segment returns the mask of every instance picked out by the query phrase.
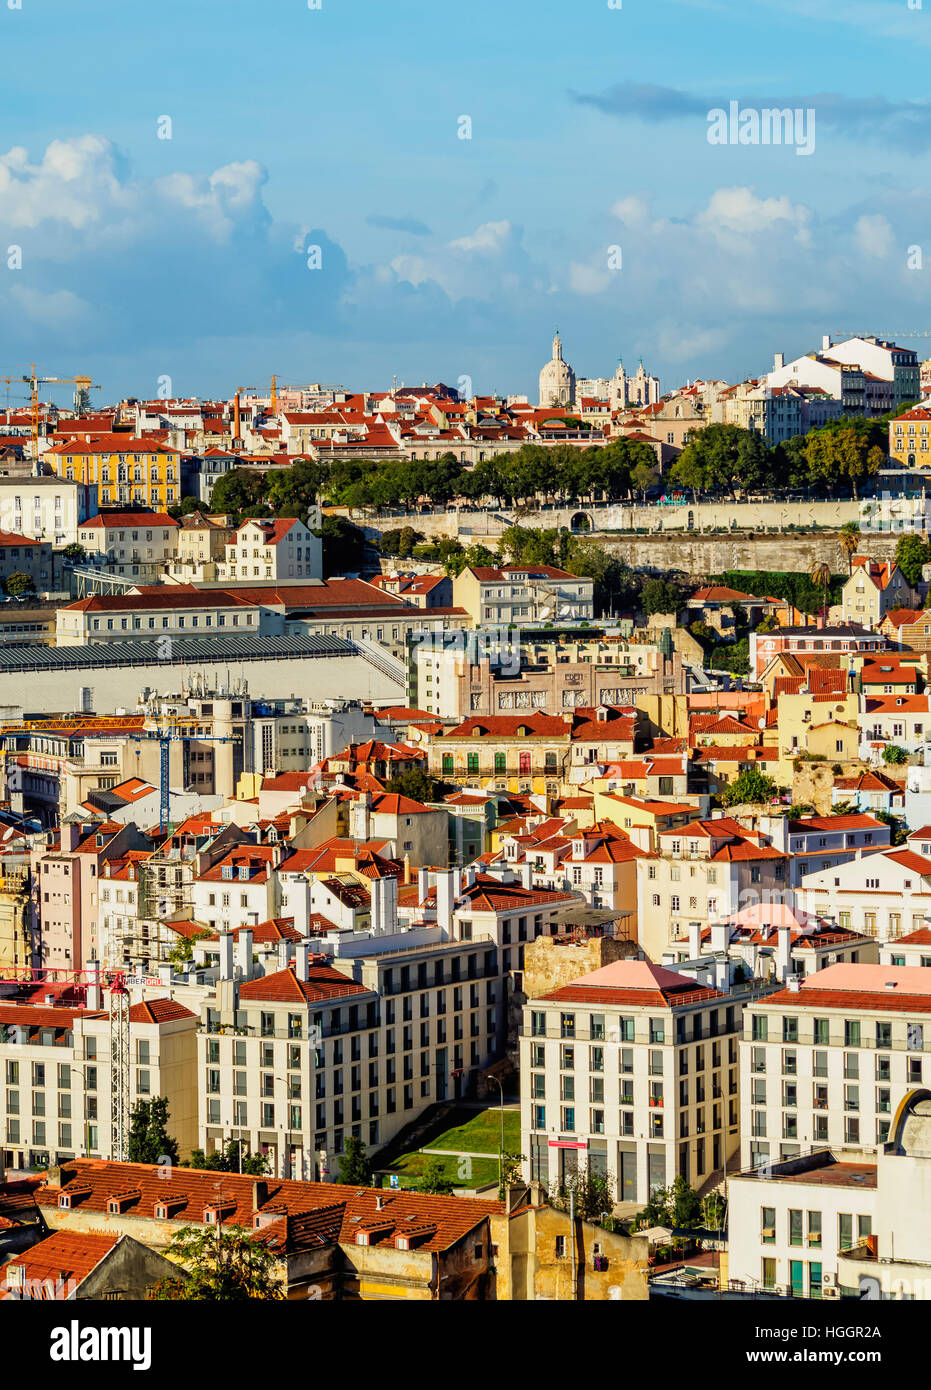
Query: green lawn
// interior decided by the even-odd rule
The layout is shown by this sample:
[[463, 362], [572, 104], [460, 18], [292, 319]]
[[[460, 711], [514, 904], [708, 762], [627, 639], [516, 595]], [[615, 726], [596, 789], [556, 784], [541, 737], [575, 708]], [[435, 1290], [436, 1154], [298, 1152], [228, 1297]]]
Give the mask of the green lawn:
[[[431, 1150], [452, 1150], [450, 1155], [440, 1155], [419, 1150], [402, 1155], [385, 1171], [401, 1174], [401, 1187], [413, 1186], [429, 1163], [440, 1163], [446, 1177], [458, 1187], [474, 1188], [497, 1182], [501, 1124], [501, 1112], [496, 1106], [480, 1112], [462, 1109], [453, 1112], [451, 1117], [456, 1123], [449, 1129], [429, 1139], [424, 1148]], [[505, 1110], [504, 1115], [504, 1146], [506, 1151], [516, 1153], [520, 1151], [520, 1112]], [[489, 1154], [488, 1158], [465, 1158], [470, 1153]]]
[[388, 1171], [400, 1174], [400, 1187], [406, 1188], [415, 1186], [428, 1164], [437, 1163], [441, 1165], [444, 1175], [455, 1187], [476, 1188], [496, 1183], [498, 1179], [498, 1159], [461, 1159], [451, 1156], [438, 1156], [414, 1152], [403, 1156], [390, 1166]]
[[[463, 1112], [464, 1122], [431, 1139], [426, 1147], [433, 1149], [448, 1149], [460, 1152], [488, 1153], [497, 1156], [500, 1147], [501, 1115], [499, 1108], [490, 1108], [481, 1112]], [[504, 1150], [514, 1153], [520, 1151], [520, 1116], [517, 1110], [505, 1110], [504, 1115]]]

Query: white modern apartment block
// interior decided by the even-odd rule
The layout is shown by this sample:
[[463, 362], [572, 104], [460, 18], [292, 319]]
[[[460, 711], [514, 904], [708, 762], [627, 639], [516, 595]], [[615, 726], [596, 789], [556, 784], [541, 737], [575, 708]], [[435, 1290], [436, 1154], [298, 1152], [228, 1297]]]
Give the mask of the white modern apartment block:
[[865, 1152], [886, 1141], [897, 1106], [907, 1092], [931, 1075], [924, 1053], [931, 1052], [931, 971], [921, 968], [857, 964], [832, 965], [746, 1007], [741, 1055], [741, 1163], [748, 1168], [799, 1155], [805, 1147], [822, 1146]]
[[876, 1166], [860, 1153], [848, 1154], [825, 1149], [810, 1155], [774, 1163], [738, 1174], [728, 1179], [728, 1275], [731, 1283], [739, 1282], [748, 1290], [813, 1299], [837, 1297], [838, 1254], [870, 1238], [875, 1227], [877, 1204]]
[[21, 478], [0, 477], [0, 530], [51, 543], [56, 548], [62, 548], [77, 541], [79, 526], [97, 512], [97, 488], [95, 484], [86, 484], [53, 476]]
[[[0, 1154], [7, 1170], [42, 1167], [77, 1155], [114, 1158], [112, 1120], [112, 1067], [110, 1021], [99, 987], [90, 987], [87, 1008], [61, 1006], [58, 992], [48, 995], [54, 1003], [0, 1003], [0, 1067], [5, 1085], [0, 1090]], [[169, 1103], [169, 1131], [178, 1141], [182, 1156], [197, 1144], [196, 1015], [175, 1000], [161, 998], [133, 1004], [130, 1009], [130, 1102], [166, 1095]]]
[[527, 1003], [520, 1045], [521, 1105], [521, 1147], [525, 1158], [525, 1176], [554, 1186], [570, 1172], [584, 1167], [612, 1175], [619, 1201], [645, 1202], [653, 1189], [667, 1186], [680, 1174], [700, 1190], [738, 1147], [738, 1043], [742, 1008], [720, 991], [645, 961], [617, 961]]

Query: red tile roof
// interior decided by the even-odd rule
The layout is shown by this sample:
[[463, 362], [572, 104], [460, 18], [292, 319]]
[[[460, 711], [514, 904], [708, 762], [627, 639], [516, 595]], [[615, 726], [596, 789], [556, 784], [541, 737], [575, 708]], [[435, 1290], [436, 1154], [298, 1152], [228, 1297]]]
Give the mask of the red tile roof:
[[307, 981], [299, 980], [294, 966], [254, 980], [243, 982], [240, 987], [240, 998], [249, 1001], [307, 1004], [330, 1000], [341, 997], [365, 995], [371, 992], [334, 969], [331, 965], [322, 963], [322, 958], [309, 965]]
[[15, 1297], [11, 1274], [14, 1268], [21, 1271], [28, 1297], [64, 1300], [80, 1285], [121, 1239], [120, 1234], [112, 1234], [58, 1230], [22, 1253], [13, 1255], [4, 1269], [4, 1281], [0, 1288], [0, 1298], [7, 1299]]

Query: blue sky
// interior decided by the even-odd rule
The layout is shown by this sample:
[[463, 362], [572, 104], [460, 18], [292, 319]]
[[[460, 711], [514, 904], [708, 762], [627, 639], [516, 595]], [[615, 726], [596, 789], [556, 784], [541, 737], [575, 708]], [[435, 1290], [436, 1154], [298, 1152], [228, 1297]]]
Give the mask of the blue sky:
[[[152, 396], [166, 374], [176, 394], [223, 394], [278, 374], [279, 382], [340, 381], [355, 388], [469, 377], [477, 390], [534, 392], [556, 323], [578, 374], [611, 374], [620, 353], [632, 369], [640, 355], [667, 387], [699, 374], [736, 378], [768, 368], [775, 350], [794, 355], [818, 345], [825, 331], [897, 332], [931, 327], [931, 199], [929, 195], [931, 11], [888, 0], [628, 0], [616, 11], [604, 0], [323, 0], [319, 11], [298, 0], [22, 1], [19, 11], [0, 0], [4, 81], [0, 96], [0, 251], [21, 246], [21, 270], [0, 255], [1, 375], [35, 361], [49, 376], [91, 371], [107, 400], [129, 392]], [[816, 148], [809, 158], [790, 148], [708, 144], [707, 110], [730, 102], [815, 109]], [[928, 269], [908, 269], [908, 247], [919, 245]], [[306, 246], [321, 247], [321, 269], [307, 269]], [[457, 138], [462, 115], [472, 118], [472, 140]], [[171, 140], [156, 138], [161, 116], [171, 117]], [[607, 268], [610, 246], [621, 247], [621, 270]]]

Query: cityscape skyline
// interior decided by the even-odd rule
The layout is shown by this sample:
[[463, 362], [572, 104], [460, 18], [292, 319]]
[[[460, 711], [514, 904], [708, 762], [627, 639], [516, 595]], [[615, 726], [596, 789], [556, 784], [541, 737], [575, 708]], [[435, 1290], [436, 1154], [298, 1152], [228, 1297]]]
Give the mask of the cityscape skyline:
[[[173, 394], [208, 396], [277, 372], [280, 380], [338, 380], [359, 388], [469, 376], [478, 390], [532, 395], [544, 345], [558, 322], [579, 375], [611, 374], [619, 353], [673, 385], [700, 375], [731, 379], [768, 370], [774, 349], [793, 357], [840, 328], [923, 328], [928, 297], [920, 240], [931, 208], [920, 180], [928, 122], [922, 60], [931, 35], [924, 11], [866, 3], [839, 14], [817, 0], [745, 6], [738, 33], [727, 10], [706, 0], [669, 0], [661, 47], [651, 6], [595, 7], [585, 24], [552, 37], [557, 8], [518, 0], [503, 15], [485, 0], [470, 5], [467, 31], [458, 13], [436, 14], [418, 0], [378, 9], [323, 0], [320, 10], [295, 5], [261, 17], [243, 2], [188, 10], [167, 0], [158, 29], [104, 0], [88, 15], [51, 0], [38, 12], [8, 9], [0, 16], [11, 75], [2, 98], [5, 138], [0, 144], [0, 302], [8, 332], [0, 373], [37, 359], [47, 374], [91, 373], [109, 397], [156, 394], [158, 378], [171, 377]], [[710, 143], [709, 115], [739, 108], [810, 111], [809, 150]], [[74, 84], [75, 65], [92, 69], [103, 44], [120, 77], [118, 101], [110, 84]], [[819, 55], [830, 41], [832, 90], [826, 93]], [[40, 59], [47, 77], [40, 94], [24, 77]], [[247, 61], [259, 31], [270, 61]], [[315, 105], [306, 115], [301, 94], [311, 73]], [[427, 48], [444, 53], [442, 71], [424, 58]], [[200, 41], [209, 42], [216, 61], [202, 64]]]

